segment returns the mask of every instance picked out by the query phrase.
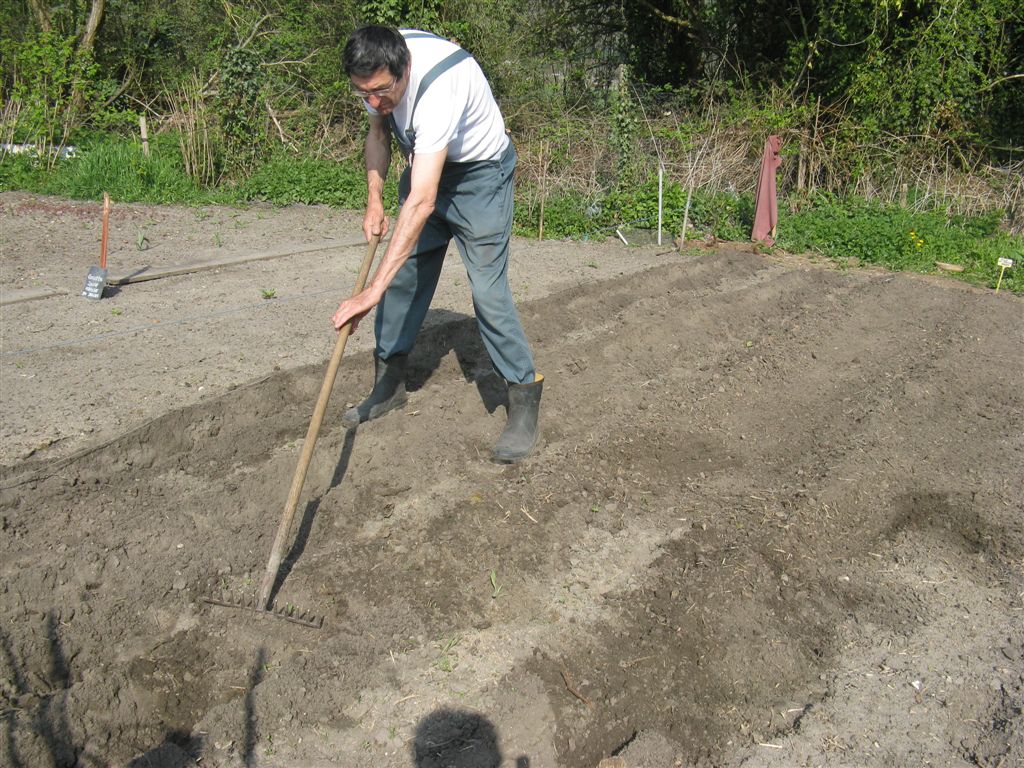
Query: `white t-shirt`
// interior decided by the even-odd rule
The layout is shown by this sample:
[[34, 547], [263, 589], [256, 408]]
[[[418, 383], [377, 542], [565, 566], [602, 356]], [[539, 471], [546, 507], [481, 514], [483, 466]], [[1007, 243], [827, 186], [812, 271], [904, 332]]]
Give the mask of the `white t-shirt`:
[[[467, 57], [438, 76], [429, 86], [420, 99], [414, 113], [415, 149], [416, 153], [434, 153], [447, 147], [447, 161], [464, 162], [497, 159], [502, 155], [508, 144], [504, 121], [485, 76], [475, 60]], [[400, 132], [406, 130], [421, 80], [436, 64], [458, 49], [455, 44], [437, 37], [422, 37], [418, 30], [400, 30], [404, 34], [418, 33], [406, 41], [411, 53], [411, 70], [409, 83], [402, 101], [396, 105], [393, 114]], [[373, 108], [366, 104], [368, 112], [375, 113]]]

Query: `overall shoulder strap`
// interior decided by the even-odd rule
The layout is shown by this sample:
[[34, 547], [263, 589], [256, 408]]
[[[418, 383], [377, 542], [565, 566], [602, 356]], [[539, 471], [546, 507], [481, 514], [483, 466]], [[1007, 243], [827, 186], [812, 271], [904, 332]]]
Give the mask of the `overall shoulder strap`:
[[[399, 130], [393, 113], [389, 116], [392, 131], [405, 153], [409, 155], [413, 152], [415, 143], [415, 131], [413, 127], [413, 121], [417, 105], [429, 86], [442, 74], [464, 60], [472, 57], [465, 49], [459, 48], [433, 66], [421, 80], [409, 115], [408, 123], [409, 127], [404, 133], [404, 138]], [[405, 38], [418, 37], [438, 37], [428, 33], [411, 33]]]
[[429, 32], [421, 31], [412, 31], [402, 35], [406, 40], [410, 39], [423, 38], [429, 38], [444, 39], [439, 36]]
[[411, 119], [415, 112], [416, 106], [429, 86], [442, 74], [464, 60], [471, 57], [469, 53], [463, 49], [459, 48], [431, 68], [421, 81], [410, 114], [410, 126], [411, 124]]

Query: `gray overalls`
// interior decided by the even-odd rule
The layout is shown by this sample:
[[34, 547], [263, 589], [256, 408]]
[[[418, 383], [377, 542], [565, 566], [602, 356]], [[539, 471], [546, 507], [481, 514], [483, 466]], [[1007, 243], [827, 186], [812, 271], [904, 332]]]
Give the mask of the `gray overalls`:
[[[501, 157], [494, 160], [444, 164], [434, 211], [428, 220], [409, 259], [404, 263], [389, 286], [377, 308], [375, 323], [377, 357], [384, 359], [410, 351], [434, 295], [449, 242], [454, 238], [468, 274], [475, 312], [482, 339], [496, 371], [508, 381], [518, 384], [535, 382], [534, 362], [508, 285], [508, 263], [513, 211], [513, 175], [517, 157], [511, 141]], [[469, 54], [460, 50], [436, 66], [422, 81], [413, 106], [437, 75]], [[398, 129], [391, 118], [391, 130], [407, 159], [414, 155], [415, 138]], [[399, 181], [399, 202], [403, 205], [410, 192], [411, 161]]]

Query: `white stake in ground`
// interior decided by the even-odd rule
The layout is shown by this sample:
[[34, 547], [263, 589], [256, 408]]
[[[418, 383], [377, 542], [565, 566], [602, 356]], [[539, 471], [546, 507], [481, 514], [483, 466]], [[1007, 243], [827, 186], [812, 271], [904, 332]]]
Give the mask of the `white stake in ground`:
[[664, 167], [659, 159], [658, 178], [658, 228], [657, 243], [660, 247], [662, 243], [663, 205], [663, 189]]
[[1000, 257], [997, 263], [1001, 268], [995, 291], [997, 293], [999, 292], [1000, 286], [1006, 269], [1013, 267], [1013, 260], [1005, 257]]

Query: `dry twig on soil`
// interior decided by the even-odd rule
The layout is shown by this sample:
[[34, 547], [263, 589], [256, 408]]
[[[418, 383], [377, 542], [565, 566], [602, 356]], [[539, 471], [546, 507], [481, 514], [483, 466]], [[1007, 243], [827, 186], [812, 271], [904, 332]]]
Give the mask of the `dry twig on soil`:
[[563, 666], [561, 670], [561, 675], [564, 683], [568, 691], [575, 697], [586, 705], [591, 710], [595, 709], [594, 703], [579, 691], [575, 686], [569, 674], [567, 669]]

